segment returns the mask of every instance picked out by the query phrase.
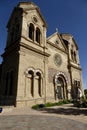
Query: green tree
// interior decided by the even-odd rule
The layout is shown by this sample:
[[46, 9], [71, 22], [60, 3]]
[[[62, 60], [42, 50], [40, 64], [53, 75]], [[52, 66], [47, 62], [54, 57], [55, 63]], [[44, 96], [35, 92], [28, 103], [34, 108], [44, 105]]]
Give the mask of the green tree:
[[87, 99], [87, 89], [84, 89], [84, 93]]

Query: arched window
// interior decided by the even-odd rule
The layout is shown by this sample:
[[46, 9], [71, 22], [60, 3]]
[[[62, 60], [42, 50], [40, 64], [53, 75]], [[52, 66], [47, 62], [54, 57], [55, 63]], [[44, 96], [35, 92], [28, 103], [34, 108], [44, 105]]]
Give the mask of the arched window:
[[78, 87], [80, 87], [80, 81], [78, 81]]
[[60, 99], [64, 99], [63, 98], [65, 99], [64, 87], [64, 82], [62, 78], [60, 77], [58, 77], [57, 82], [58, 82], [57, 87], [57, 88], [59, 92], [58, 98]]
[[71, 52], [71, 59], [74, 60], [74, 54], [72, 49]]
[[74, 86], [79, 87], [80, 87], [80, 81], [74, 80]]
[[41, 74], [42, 73], [38, 72], [36, 74], [38, 78], [37, 77], [38, 81], [38, 93], [40, 97], [41, 95]]
[[75, 92], [73, 94], [74, 98], [78, 98], [78, 88], [80, 88], [80, 81], [76, 80], [74, 80], [74, 88], [73, 92]]
[[59, 74], [57, 78], [56, 76], [56, 92], [57, 96], [56, 94], [57, 97], [55, 98], [62, 99], [67, 99], [68, 98], [67, 89], [67, 84], [66, 80], [64, 76], [60, 74], [60, 76]]
[[77, 61], [76, 56], [76, 52], [74, 50], [74, 61], [76, 62]]
[[31, 70], [30, 69], [28, 73], [31, 81], [30, 86], [30, 91], [33, 98], [34, 95], [34, 72]]
[[40, 43], [40, 29], [38, 28], [36, 28], [36, 42], [39, 43]]
[[34, 40], [34, 26], [31, 22], [29, 28], [29, 38], [33, 40]]

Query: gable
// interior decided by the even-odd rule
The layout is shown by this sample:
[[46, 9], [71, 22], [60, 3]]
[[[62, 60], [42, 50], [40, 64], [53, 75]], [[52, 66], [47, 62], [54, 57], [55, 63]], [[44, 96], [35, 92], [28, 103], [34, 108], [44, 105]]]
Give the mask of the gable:
[[72, 35], [70, 34], [61, 34], [63, 40], [66, 40], [69, 44], [69, 46], [75, 46], [78, 51], [78, 47]]
[[47, 27], [42, 18], [36, 9], [32, 10], [27, 10], [27, 14], [26, 17], [29, 24], [30, 22], [36, 25], [38, 25], [38, 27], [42, 28], [44, 27], [42, 26]]
[[75, 38], [72, 38], [72, 42], [75, 46], [78, 51], [78, 47], [74, 39]]
[[51, 43], [52, 44], [56, 47], [64, 51], [66, 51], [66, 47], [59, 33], [57, 32], [55, 33], [49, 37], [47, 38], [47, 42]]
[[[47, 25], [44, 18], [41, 13], [39, 7], [32, 2], [20, 2], [19, 7], [23, 9], [23, 10], [27, 15], [28, 16], [27, 19], [29, 18], [30, 21], [30, 16], [33, 17], [34, 16], [38, 22], [39, 20], [42, 21], [43, 26], [47, 27]], [[34, 22], [36, 22], [35, 20]]]

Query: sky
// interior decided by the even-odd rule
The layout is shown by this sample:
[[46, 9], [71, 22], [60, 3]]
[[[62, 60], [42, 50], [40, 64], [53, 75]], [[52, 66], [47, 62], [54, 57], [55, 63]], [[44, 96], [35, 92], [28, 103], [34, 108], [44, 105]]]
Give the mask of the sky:
[[[87, 58], [86, 60], [87, 52], [87, 0], [30, 0], [33, 2], [37, 5], [38, 5], [43, 16], [48, 26], [47, 31], [47, 37], [52, 34], [55, 33], [57, 27], [59, 32], [60, 33], [68, 33], [72, 34], [79, 48], [79, 53], [80, 61], [82, 69], [83, 87], [87, 89]], [[6, 45], [7, 34], [7, 30], [6, 26], [13, 9], [20, 1], [25, 1], [26, 3], [26, 0], [2, 0], [4, 1], [0, 1], [0, 55], [3, 53]], [[0, 58], [0, 64], [2, 61], [1, 56]]]

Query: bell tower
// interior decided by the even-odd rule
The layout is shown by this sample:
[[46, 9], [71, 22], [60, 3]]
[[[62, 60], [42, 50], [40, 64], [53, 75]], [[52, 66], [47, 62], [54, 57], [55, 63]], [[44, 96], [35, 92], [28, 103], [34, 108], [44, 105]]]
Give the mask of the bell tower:
[[18, 45], [18, 41], [19, 42], [21, 37], [22, 23], [22, 16], [23, 10], [21, 9], [23, 8], [15, 7], [13, 11], [7, 24], [7, 30], [8, 28], [7, 32], [8, 30], [7, 40], [6, 49], [17, 43]]
[[18, 76], [19, 60], [19, 52], [20, 48], [19, 46], [21, 37], [22, 23], [22, 17], [23, 9], [18, 7], [19, 6], [15, 7], [13, 11], [7, 24], [7, 31], [8, 31], [7, 35], [7, 39], [5, 51], [2, 55], [3, 59], [2, 66], [2, 75], [0, 91], [0, 103], [6, 105], [14, 105], [15, 107], [16, 103], [17, 87]]
[[[45, 67], [45, 61], [49, 55], [47, 51], [46, 42], [46, 31], [47, 25], [39, 9], [34, 3], [30, 2], [20, 2], [14, 9], [7, 24], [8, 33], [7, 37], [7, 41], [5, 51], [2, 55], [3, 59], [2, 68], [2, 77], [1, 85], [3, 88], [1, 87], [0, 94], [2, 98], [3, 102], [3, 104], [8, 105], [8, 104], [16, 106], [21, 104], [22, 101], [23, 103], [22, 105], [31, 100], [34, 102], [33, 97], [36, 101], [36, 98], [39, 98], [39, 100], [42, 100], [42, 96], [45, 95], [45, 87], [44, 83], [45, 77], [42, 78], [42, 74], [43, 76], [46, 70]], [[28, 81], [30, 73], [34, 74], [33, 75], [34, 80], [33, 84], [37, 83], [37, 87], [39, 90], [32, 89], [34, 92], [31, 92], [35, 94], [35, 91], [37, 92], [36, 96], [32, 97], [32, 94], [29, 92], [28, 94], [29, 88], [30, 90]], [[41, 83], [40, 82], [39, 84], [37, 78], [38, 76], [41, 80]], [[27, 77], [26, 74], [26, 70], [27, 72]], [[41, 89], [43, 89], [43, 93]], [[40, 87], [40, 84], [41, 84], [41, 88]], [[40, 61], [40, 65], [39, 63]], [[33, 69], [33, 73], [32, 71]], [[43, 84], [42, 82], [43, 80]], [[29, 96], [30, 94], [30, 98]]]

